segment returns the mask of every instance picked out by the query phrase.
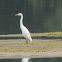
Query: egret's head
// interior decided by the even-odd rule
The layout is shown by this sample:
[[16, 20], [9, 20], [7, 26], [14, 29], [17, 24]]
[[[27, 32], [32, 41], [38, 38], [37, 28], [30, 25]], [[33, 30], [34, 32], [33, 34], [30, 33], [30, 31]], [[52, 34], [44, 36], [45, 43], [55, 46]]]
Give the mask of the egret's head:
[[14, 16], [20, 16], [24, 14], [21, 13], [19, 13]]

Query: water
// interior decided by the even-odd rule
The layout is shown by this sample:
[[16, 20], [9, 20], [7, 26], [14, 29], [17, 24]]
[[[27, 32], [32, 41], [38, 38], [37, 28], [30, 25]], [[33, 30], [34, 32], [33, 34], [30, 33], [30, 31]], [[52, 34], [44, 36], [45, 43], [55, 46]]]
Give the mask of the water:
[[62, 62], [62, 58], [22, 58], [20, 59], [0, 59], [0, 62]]
[[22, 61], [20, 62], [29, 62], [29, 59], [31, 58], [22, 58]]

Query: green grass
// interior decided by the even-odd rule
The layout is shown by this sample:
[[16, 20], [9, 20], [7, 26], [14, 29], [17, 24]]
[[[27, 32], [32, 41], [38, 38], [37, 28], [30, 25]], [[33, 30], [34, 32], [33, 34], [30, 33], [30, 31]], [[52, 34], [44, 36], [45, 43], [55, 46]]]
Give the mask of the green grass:
[[[61, 45], [62, 47], [62, 41], [48, 41], [44, 40], [46, 41], [41, 40], [37, 41], [39, 40], [33, 40], [33, 42], [31, 43], [26, 44], [24, 40], [19, 41], [21, 40], [15, 41], [16, 40], [11, 41], [13, 40], [7, 41], [9, 40], [5, 41], [1, 41], [0, 39], [0, 46], [4, 46], [2, 47], [0, 47], [0, 52], [38, 52], [47, 51], [51, 51], [55, 49], [55, 50], [60, 49], [62, 48]], [[62, 32], [51, 32], [47, 33], [31, 33], [32, 38], [33, 37], [38, 36], [44, 36], [53, 37], [57, 37], [62, 36]], [[0, 35], [0, 37], [21, 37], [23, 35], [19, 34], [13, 34], [9, 35]], [[14, 46], [32, 46], [32, 45], [36, 46], [37, 45], [44, 45], [41, 47], [11, 47]], [[7, 46], [12, 46], [10, 47]], [[62, 51], [62, 50], [61, 49], [61, 51]]]
[[[22, 43], [22, 41], [18, 41], [14, 42], [16, 41], [10, 42], [1, 42], [3, 43], [0, 42], [1, 43], [0, 46], [4, 46], [5, 47], [0, 47], [0, 52], [39, 52], [46, 51], [50, 51], [54, 49], [61, 48], [60, 46], [62, 45], [62, 41], [44, 41], [46, 42], [39, 40], [41, 41], [35, 41], [31, 43], [27, 44], [26, 43]], [[10, 46], [31, 46], [33, 45], [37, 46], [35, 45], [44, 45], [41, 47], [7, 47]], [[24, 41], [23, 40], [23, 42], [24, 42]]]
[[31, 33], [32, 36], [50, 36], [51, 37], [52, 36], [57, 37], [62, 36], [62, 32], [47, 32], [45, 33]]
[[[45, 32], [43, 33], [31, 33], [32, 38], [33, 37], [36, 36], [62, 36], [62, 32]], [[9, 34], [7, 35], [0, 35], [0, 37], [22, 37], [22, 34]]]

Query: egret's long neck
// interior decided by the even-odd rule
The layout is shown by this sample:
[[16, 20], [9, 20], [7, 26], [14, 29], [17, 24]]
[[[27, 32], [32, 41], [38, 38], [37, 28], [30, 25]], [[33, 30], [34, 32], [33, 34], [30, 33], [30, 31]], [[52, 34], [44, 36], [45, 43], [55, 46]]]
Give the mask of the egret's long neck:
[[23, 15], [21, 15], [20, 22], [20, 27], [22, 30], [23, 24]]

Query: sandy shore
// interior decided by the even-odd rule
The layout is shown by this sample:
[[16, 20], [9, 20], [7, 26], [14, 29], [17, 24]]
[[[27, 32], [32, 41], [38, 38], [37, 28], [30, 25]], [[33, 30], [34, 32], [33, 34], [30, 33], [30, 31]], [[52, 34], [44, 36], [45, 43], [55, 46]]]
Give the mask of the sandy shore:
[[17, 52], [19, 53], [15, 52], [17, 53], [11, 52], [5, 52], [7, 53], [3, 52], [0, 52], [0, 59], [4, 59], [17, 58], [46, 58], [50, 57], [48, 58], [53, 57], [62, 57], [62, 52], [57, 52], [47, 51], [49, 52], [45, 52], [35, 53], [21, 53]]
[[[18, 47], [14, 47], [21, 43], [23, 44], [24, 42], [23, 43], [21, 41], [24, 41], [24, 39], [23, 40], [18, 39], [18, 40], [15, 39], [15, 40], [11, 40], [9, 39], [9, 40], [0, 40], [0, 59], [11, 59], [11, 58], [48, 58], [49, 57], [50, 58], [50, 57], [62, 57], [62, 44], [61, 43], [62, 43], [62, 40], [61, 43], [58, 44], [58, 45], [55, 44], [55, 42], [51, 45], [56, 48], [55, 49], [52, 49], [48, 51], [48, 50], [41, 50], [41, 51], [36, 50], [36, 52], [35, 51], [33, 52], [32, 51], [30, 52], [28, 51], [28, 52], [17, 52], [18, 49], [17, 50], [13, 50], [13, 53], [12, 50], [10, 50], [10, 47], [12, 49], [13, 48], [13, 49]], [[34, 43], [37, 42], [41, 41], [41, 42], [45, 43], [49, 41], [53, 41], [53, 40], [37, 40], [35, 39], [33, 40]], [[40, 47], [47, 47], [47, 46], [41, 46], [39, 45], [39, 49]], [[3, 47], [3, 52], [1, 51]], [[9, 49], [10, 51], [6, 51], [7, 50]], [[56, 41], [60, 41], [60, 40], [56, 40]], [[25, 47], [23, 46], [24, 49]], [[20, 48], [22, 48], [21, 46]], [[30, 49], [31, 47], [29, 47]], [[27, 45], [30, 46], [30, 45]], [[8, 45], [10, 45], [8, 46]], [[37, 48], [37, 46], [36, 47]], [[57, 48], [57, 47], [59, 47]], [[4, 49], [4, 48], [6, 48]], [[7, 48], [9, 48], [7, 49]], [[55, 40], [54, 40], [55, 41]], [[14, 44], [13, 43], [14, 43]], [[16, 44], [15, 44], [16, 43]], [[13, 44], [13, 45], [12, 44]], [[43, 44], [42, 44], [43, 45]], [[18, 46], [19, 47], [19, 46]], [[33, 46], [32, 46], [33, 47]], [[28, 48], [28, 47], [27, 47]], [[5, 52], [4, 51], [5, 51]]]

